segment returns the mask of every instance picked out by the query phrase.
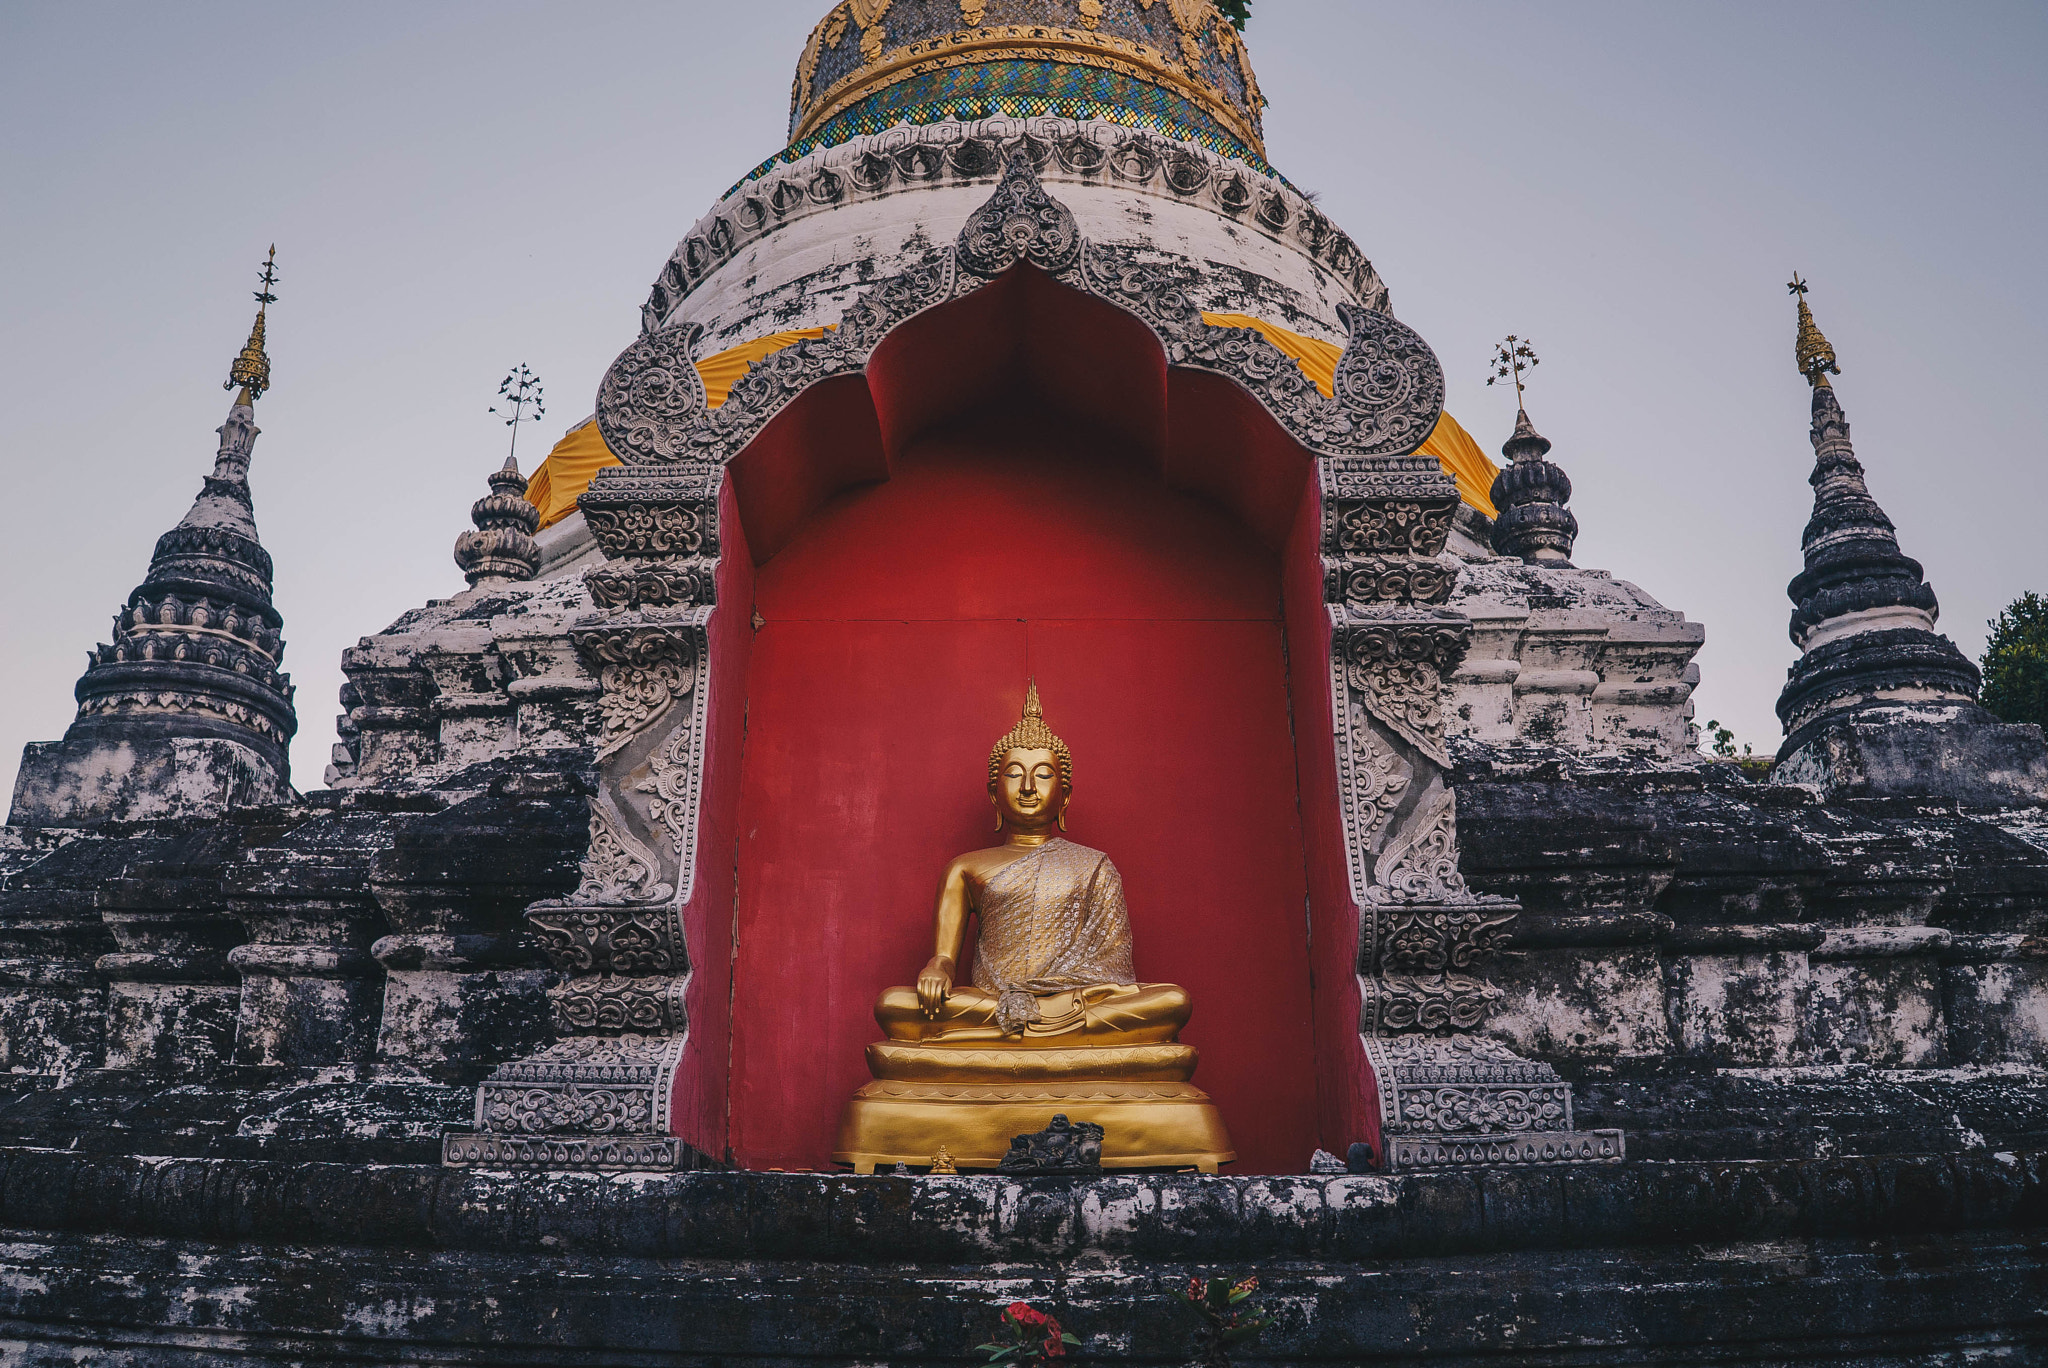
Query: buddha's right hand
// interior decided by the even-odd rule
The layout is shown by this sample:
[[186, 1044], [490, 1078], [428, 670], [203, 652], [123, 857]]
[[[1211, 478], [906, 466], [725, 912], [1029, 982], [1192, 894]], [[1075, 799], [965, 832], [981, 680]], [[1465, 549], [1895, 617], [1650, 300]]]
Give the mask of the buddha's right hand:
[[921, 1009], [927, 1018], [936, 1018], [953, 986], [954, 962], [950, 957], [939, 955], [933, 957], [921, 972], [917, 981], [917, 990]]

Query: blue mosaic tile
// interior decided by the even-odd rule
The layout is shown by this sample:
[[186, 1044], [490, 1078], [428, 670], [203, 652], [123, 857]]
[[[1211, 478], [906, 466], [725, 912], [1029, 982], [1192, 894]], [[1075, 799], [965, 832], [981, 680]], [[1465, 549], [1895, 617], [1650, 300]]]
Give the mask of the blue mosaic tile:
[[922, 125], [953, 119], [968, 121], [999, 116], [1021, 118], [1049, 116], [1080, 120], [1097, 119], [1195, 143], [1276, 178], [1278, 173], [1195, 102], [1162, 87], [1107, 69], [1056, 62], [1005, 60], [957, 67], [915, 76], [878, 91], [826, 121], [816, 130], [752, 170], [739, 185], [812, 152], [901, 124]]

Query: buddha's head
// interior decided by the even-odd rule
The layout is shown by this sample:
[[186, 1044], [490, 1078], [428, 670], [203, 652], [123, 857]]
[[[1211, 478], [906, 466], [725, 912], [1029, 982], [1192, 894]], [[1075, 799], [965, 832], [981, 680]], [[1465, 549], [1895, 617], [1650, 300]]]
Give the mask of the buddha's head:
[[1062, 821], [1072, 793], [1072, 759], [1066, 744], [1045, 724], [1034, 680], [1029, 686], [1022, 717], [1016, 726], [995, 744], [989, 756], [989, 795], [998, 815], [1000, 828], [1029, 833], [1042, 832]]

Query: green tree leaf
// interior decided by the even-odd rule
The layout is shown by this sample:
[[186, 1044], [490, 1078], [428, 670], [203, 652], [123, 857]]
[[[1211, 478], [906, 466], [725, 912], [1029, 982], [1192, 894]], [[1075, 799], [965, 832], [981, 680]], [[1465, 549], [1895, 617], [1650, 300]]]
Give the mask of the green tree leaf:
[[2048, 728], [2048, 599], [2031, 590], [2012, 602], [1990, 625], [1991, 633], [1981, 666], [1984, 682], [1982, 701], [1985, 707], [2004, 721], [2015, 723], [2034, 723]]

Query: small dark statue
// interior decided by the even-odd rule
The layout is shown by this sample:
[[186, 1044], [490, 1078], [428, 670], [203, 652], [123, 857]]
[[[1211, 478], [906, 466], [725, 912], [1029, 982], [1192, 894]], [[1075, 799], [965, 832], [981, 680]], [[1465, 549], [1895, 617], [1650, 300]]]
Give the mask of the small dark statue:
[[1041, 1132], [1013, 1137], [1009, 1150], [999, 1164], [999, 1172], [1033, 1176], [1100, 1175], [1104, 1128], [1089, 1122], [1074, 1123], [1061, 1113]]

